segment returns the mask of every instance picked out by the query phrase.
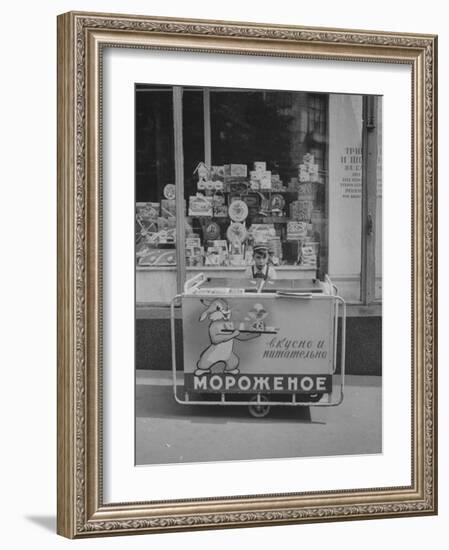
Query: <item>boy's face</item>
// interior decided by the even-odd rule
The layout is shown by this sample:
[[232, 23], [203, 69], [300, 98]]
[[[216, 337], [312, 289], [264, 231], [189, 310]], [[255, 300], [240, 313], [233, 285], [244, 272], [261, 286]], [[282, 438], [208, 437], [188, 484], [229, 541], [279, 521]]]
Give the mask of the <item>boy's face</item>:
[[256, 253], [254, 256], [254, 260], [256, 268], [260, 270], [261, 269], [267, 264], [267, 255], [263, 254]]

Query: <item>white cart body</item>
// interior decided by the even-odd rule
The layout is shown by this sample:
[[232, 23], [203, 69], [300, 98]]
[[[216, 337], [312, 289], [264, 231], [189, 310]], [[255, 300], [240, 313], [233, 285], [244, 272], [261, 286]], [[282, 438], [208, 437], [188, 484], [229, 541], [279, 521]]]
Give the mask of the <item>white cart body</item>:
[[[335, 406], [342, 403], [345, 371], [345, 342], [346, 308], [344, 300], [339, 296], [328, 277], [324, 283], [314, 282], [313, 292], [303, 292], [292, 290], [249, 289], [205, 286], [205, 279], [203, 274], [186, 283], [185, 292], [173, 299], [171, 308], [173, 381], [175, 398], [178, 403], [187, 404], [228, 406], [232, 405], [297, 406]], [[176, 368], [175, 312], [176, 306], [180, 306], [182, 314], [184, 385], [177, 383]], [[337, 362], [338, 315], [341, 319], [340, 373], [338, 386], [334, 385]]]

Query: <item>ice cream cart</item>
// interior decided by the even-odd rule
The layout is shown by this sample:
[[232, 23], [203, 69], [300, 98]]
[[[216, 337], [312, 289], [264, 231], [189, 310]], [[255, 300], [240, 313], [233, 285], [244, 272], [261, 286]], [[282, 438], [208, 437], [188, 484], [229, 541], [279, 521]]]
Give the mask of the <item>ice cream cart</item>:
[[[323, 280], [263, 280], [209, 279], [201, 273], [185, 283], [183, 294], [175, 296], [171, 304], [172, 360], [174, 398], [179, 404], [232, 406], [246, 405], [253, 416], [264, 417], [272, 406], [337, 406], [342, 402], [344, 393], [346, 304], [328, 277]], [[177, 382], [176, 367], [175, 310], [180, 309], [182, 317], [184, 384]], [[338, 318], [341, 319], [340, 374], [336, 376], [337, 358]]]

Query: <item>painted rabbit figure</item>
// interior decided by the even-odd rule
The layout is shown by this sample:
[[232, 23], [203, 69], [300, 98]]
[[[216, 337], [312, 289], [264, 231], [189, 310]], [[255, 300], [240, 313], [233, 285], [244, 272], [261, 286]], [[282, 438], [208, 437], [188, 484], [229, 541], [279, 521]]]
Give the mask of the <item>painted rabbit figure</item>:
[[203, 375], [211, 372], [211, 367], [219, 363], [224, 363], [224, 372], [231, 374], [238, 374], [239, 357], [233, 352], [234, 339], [240, 335], [239, 331], [233, 329], [233, 325], [230, 321], [231, 315], [231, 311], [226, 301], [222, 299], [216, 299], [211, 302], [202, 301], [204, 305], [208, 306], [206, 310], [202, 312], [199, 320], [203, 321], [207, 318], [210, 322], [208, 330], [209, 334], [210, 344], [202, 353], [197, 363], [196, 375]]

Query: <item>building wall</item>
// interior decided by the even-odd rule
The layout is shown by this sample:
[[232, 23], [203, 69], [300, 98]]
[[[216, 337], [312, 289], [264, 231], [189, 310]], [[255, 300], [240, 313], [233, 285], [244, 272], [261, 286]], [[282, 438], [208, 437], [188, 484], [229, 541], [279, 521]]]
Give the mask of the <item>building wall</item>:
[[[346, 373], [360, 375], [382, 375], [382, 321], [381, 317], [347, 317], [346, 358]], [[170, 319], [152, 319], [136, 319], [136, 333], [135, 346], [136, 352], [135, 363], [136, 369], [161, 370], [170, 370], [172, 366]], [[177, 345], [176, 356], [177, 369], [182, 371], [183, 359], [181, 319], [177, 319], [175, 323], [176, 331], [175, 337]], [[339, 331], [339, 343], [341, 336], [341, 331]], [[338, 373], [340, 367], [338, 359]]]

